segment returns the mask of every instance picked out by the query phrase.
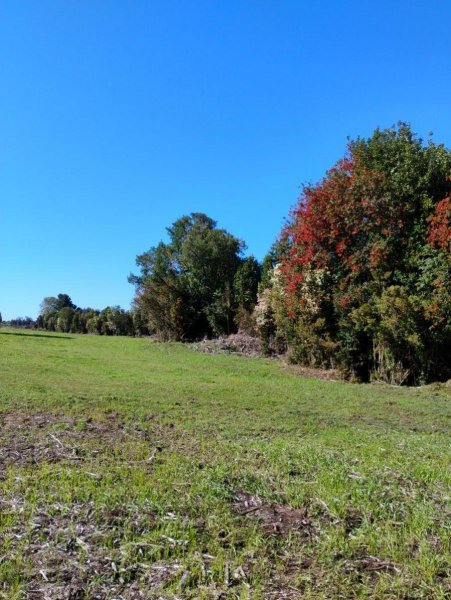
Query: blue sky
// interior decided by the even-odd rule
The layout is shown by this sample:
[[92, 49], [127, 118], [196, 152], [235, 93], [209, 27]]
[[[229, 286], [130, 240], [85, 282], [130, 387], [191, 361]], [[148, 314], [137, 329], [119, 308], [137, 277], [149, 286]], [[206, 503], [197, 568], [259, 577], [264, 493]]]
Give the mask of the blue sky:
[[0, 310], [4, 318], [29, 315], [36, 317], [42, 297], [66, 291], [77, 305], [101, 308], [115, 303], [128, 308], [134, 291], [125, 278], [134, 268], [134, 258], [164, 237], [166, 226], [185, 213], [203, 211], [247, 243], [249, 252], [261, 259], [276, 237], [304, 182], [314, 182], [344, 153], [347, 137], [368, 136], [375, 129], [406, 120], [425, 138], [431, 130], [436, 141], [451, 145], [451, 52], [449, 44], [451, 1], [285, 0], [134, 0], [129, 2], [109, 0], [2, 0], [0, 7]]

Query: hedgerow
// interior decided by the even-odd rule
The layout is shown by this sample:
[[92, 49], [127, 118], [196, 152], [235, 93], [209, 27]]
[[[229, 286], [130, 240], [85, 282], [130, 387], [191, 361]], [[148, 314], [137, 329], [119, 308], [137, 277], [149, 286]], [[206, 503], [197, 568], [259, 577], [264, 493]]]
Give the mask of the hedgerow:
[[[338, 161], [317, 185], [306, 185], [281, 234], [277, 273], [279, 293], [271, 284], [261, 295], [267, 306], [271, 297], [272, 334], [283, 335], [293, 360], [311, 365], [340, 368], [345, 372], [362, 380], [377, 378], [393, 383], [415, 383], [451, 377], [451, 279], [450, 274], [451, 232], [450, 227], [451, 151], [431, 140], [426, 144], [412, 132], [408, 125], [402, 123], [385, 131], [376, 130], [371, 138], [350, 141], [345, 157]], [[264, 333], [270, 330], [267, 321], [260, 329]]]

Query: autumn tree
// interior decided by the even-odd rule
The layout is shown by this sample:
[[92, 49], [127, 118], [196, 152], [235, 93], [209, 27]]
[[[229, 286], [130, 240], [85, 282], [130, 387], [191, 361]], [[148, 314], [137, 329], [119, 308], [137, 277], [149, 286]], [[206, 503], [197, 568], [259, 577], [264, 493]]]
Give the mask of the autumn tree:
[[430, 141], [426, 145], [413, 133], [408, 125], [402, 124], [387, 130], [376, 130], [371, 138], [352, 141], [344, 158], [337, 163], [318, 184], [306, 186], [281, 235], [281, 243], [284, 248], [279, 264], [283, 285], [283, 302], [286, 318], [284, 332], [294, 359], [310, 364], [340, 367], [364, 380], [376, 377], [395, 383], [421, 381], [450, 377], [450, 366], [445, 357], [450, 355], [450, 223], [451, 153], [445, 148]]

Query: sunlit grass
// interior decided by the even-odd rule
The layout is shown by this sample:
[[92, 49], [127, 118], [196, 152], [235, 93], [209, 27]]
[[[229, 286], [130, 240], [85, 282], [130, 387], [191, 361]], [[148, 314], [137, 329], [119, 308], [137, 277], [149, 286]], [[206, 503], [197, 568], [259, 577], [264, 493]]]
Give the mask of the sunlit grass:
[[[451, 563], [450, 532], [449, 388], [444, 386], [410, 389], [320, 381], [298, 377], [280, 362], [231, 356], [207, 356], [177, 344], [156, 344], [147, 340], [68, 335], [46, 335], [0, 330], [0, 412], [20, 416], [18, 429], [3, 427], [1, 434], [0, 468], [4, 468], [0, 490], [0, 597], [10, 600], [44, 586], [48, 597], [57, 598], [70, 560], [73, 585], [88, 599], [99, 589], [108, 597], [132, 598], [137, 589], [149, 598], [446, 598], [451, 591], [448, 567]], [[282, 535], [268, 533], [259, 520], [259, 510], [243, 514], [236, 508], [235, 493], [243, 489], [264, 504], [305, 510], [307, 522]], [[29, 429], [29, 445], [38, 449], [36, 464], [5, 459], [5, 451]], [[33, 427], [37, 414], [55, 417], [40, 428]], [[98, 572], [85, 566], [98, 560]], [[24, 421], [23, 412], [31, 415], [31, 422]], [[24, 551], [34, 545], [44, 550]]]

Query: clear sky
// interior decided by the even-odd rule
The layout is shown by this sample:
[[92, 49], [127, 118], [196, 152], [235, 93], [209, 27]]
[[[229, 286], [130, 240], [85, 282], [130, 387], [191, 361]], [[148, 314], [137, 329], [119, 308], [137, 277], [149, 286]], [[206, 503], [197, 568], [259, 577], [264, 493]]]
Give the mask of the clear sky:
[[405, 119], [425, 138], [431, 130], [436, 141], [451, 145], [451, 2], [447, 0], [309, 0], [17, 0], [0, 1], [0, 307], [4, 320], [16, 316], [36, 316], [43, 297], [66, 291], [79, 306], [129, 305], [134, 291], [125, 278], [134, 268], [134, 258], [165, 237], [165, 227], [187, 212], [205, 212], [225, 228], [246, 241], [248, 252], [262, 258], [276, 237], [291, 206], [295, 203], [302, 183], [315, 181], [344, 153], [347, 136], [370, 135], [376, 126], [386, 127]]

